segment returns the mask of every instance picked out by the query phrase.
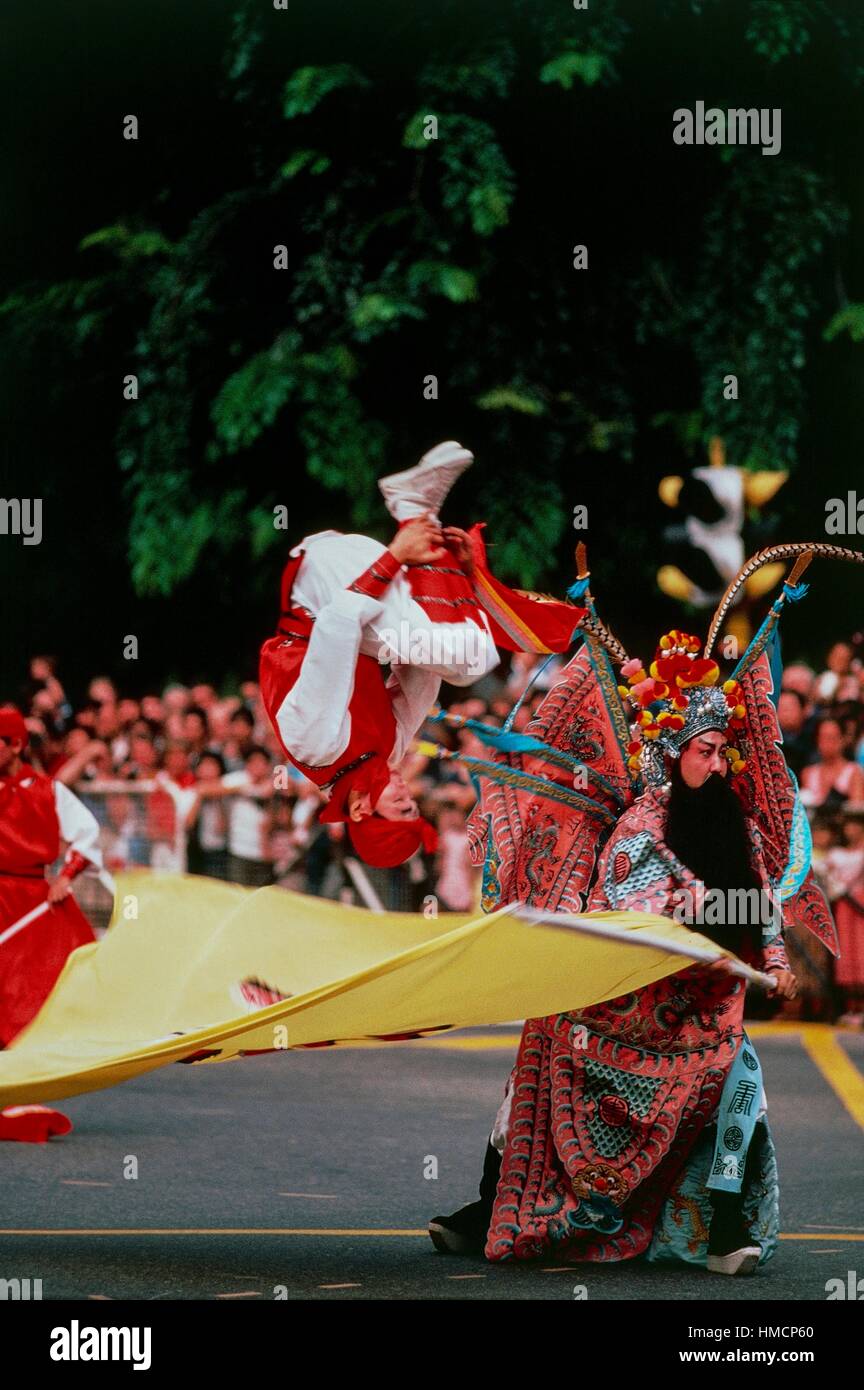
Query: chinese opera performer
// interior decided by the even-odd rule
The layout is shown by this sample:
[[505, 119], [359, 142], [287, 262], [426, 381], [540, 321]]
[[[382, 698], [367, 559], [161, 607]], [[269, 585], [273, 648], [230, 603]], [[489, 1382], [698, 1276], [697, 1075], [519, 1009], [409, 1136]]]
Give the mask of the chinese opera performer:
[[[810, 933], [828, 953], [838, 955], [834, 921], [811, 870], [809, 829], [794, 776], [785, 763], [775, 705], [780, 686], [779, 619], [783, 606], [805, 596], [801, 575], [814, 555], [862, 562], [860, 553], [817, 542], [774, 546], [751, 559], [724, 594], [704, 645], [682, 630], [663, 634], [650, 664], [631, 659], [601, 623], [582, 622], [584, 642], [523, 731], [531, 749], [502, 749], [496, 730], [489, 730], [490, 758], [469, 827], [474, 860], [483, 865], [485, 911], [514, 900], [552, 913], [647, 910], [685, 922], [764, 973], [779, 997], [793, 998], [797, 987], [784, 948], [784, 932]], [[761, 1065], [743, 1022], [745, 981], [718, 964], [694, 965], [601, 1005], [525, 1022], [519, 1052], [487, 1145], [479, 1200], [428, 1225], [435, 1248], [448, 1253], [484, 1252], [489, 1261], [559, 1258], [565, 1262], [682, 1261], [722, 1274], [750, 1274], [773, 1258], [778, 1242], [779, 1182]], [[796, 560], [765, 621], [725, 680], [711, 654], [720, 627], [746, 577], [769, 561]], [[573, 596], [596, 618], [582, 546], [577, 548], [582, 582]], [[702, 910], [709, 899], [726, 905], [719, 914]], [[749, 903], [742, 920], [728, 905]]]

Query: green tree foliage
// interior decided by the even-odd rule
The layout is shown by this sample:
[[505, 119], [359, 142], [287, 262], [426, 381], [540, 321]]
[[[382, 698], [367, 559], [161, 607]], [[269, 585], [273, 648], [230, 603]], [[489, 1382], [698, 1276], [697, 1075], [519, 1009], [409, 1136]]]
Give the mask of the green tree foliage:
[[[713, 433], [725, 436], [731, 461], [754, 467], [794, 467], [805, 401], [804, 376], [814, 345], [844, 332], [861, 341], [862, 308], [830, 301], [848, 213], [828, 173], [818, 129], [772, 159], [749, 147], [672, 150], [671, 111], [678, 104], [775, 105], [768, 77], [789, 72], [793, 91], [818, 35], [838, 101], [859, 99], [863, 29], [857, 9], [824, 0], [700, 0], [605, 0], [582, 10], [528, 0], [448, 0], [397, 25], [395, 57], [380, 33], [358, 50], [333, 24], [308, 39], [258, 3], [243, 0], [226, 35], [224, 102], [233, 103], [244, 144], [216, 198], [210, 188], [186, 226], [172, 230], [155, 196], [80, 240], [80, 276], [16, 288], [0, 307], [0, 323], [22, 359], [52, 343], [62, 367], [54, 403], [71, 384], [70, 358], [116, 383], [118, 351], [139, 380], [138, 400], [116, 402], [116, 458], [126, 482], [131, 570], [139, 594], [170, 595], [206, 557], [262, 557], [286, 540], [271, 521], [289, 486], [297, 533], [305, 526], [304, 481], [338, 527], [382, 528], [375, 478], [388, 467], [403, 467], [435, 440], [456, 434], [479, 453], [467, 496], [489, 523], [498, 568], [523, 585], [550, 586], [575, 503], [587, 500], [593, 475], [618, 479], [619, 494], [637, 484], [641, 442], [673, 424], [677, 448], [696, 459]], [[615, 564], [646, 545], [637, 516], [609, 539]], [[728, 52], [711, 55], [720, 20], [747, 77], [745, 101], [731, 82]], [[624, 143], [594, 147], [613, 111]], [[723, 399], [722, 378], [731, 372], [747, 387], [738, 401]], [[682, 74], [680, 52], [700, 55], [699, 81]], [[591, 257], [588, 272], [573, 270], [573, 246], [586, 243]], [[644, 125], [649, 125], [657, 167], [645, 170]], [[438, 402], [422, 397], [426, 376], [438, 377]], [[274, 247], [285, 244], [289, 269], [274, 269]], [[676, 43], [679, 68], [663, 69], [665, 51]]]

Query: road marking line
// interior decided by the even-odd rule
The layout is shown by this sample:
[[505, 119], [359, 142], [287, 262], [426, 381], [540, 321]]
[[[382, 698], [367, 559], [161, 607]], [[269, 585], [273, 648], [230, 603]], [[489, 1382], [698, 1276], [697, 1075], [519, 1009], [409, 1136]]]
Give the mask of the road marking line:
[[823, 1023], [803, 1022], [790, 1020], [763, 1021], [750, 1023], [745, 1018], [744, 1025], [750, 1036], [769, 1037], [773, 1035], [782, 1035], [824, 1032], [831, 1033], [835, 1031], [833, 1025]]
[[316, 1287], [323, 1289], [333, 1290], [340, 1289], [363, 1287], [361, 1283], [340, 1283], [338, 1284], [321, 1284]]
[[[446, 1037], [407, 1041], [401, 1045], [415, 1050], [421, 1048], [429, 1049], [468, 1050], [466, 1051], [512, 1049], [518, 1047], [521, 1040], [521, 1033], [514, 1033], [495, 1036]], [[392, 1043], [364, 1042], [364, 1046], [392, 1048]]]
[[[351, 1228], [140, 1228], [0, 1228], [0, 1236], [41, 1237], [71, 1237], [214, 1236], [301, 1236], [331, 1238], [429, 1238], [427, 1229]], [[812, 1241], [825, 1239], [825, 1233], [808, 1232], [804, 1233], [780, 1233], [779, 1240]], [[830, 1238], [852, 1242], [864, 1242], [864, 1232], [832, 1232]]]
[[428, 1239], [428, 1231], [424, 1229], [368, 1228], [147, 1228], [140, 1229], [129, 1228], [0, 1228], [0, 1236], [49, 1236], [72, 1237], [80, 1236], [113, 1237], [157, 1236], [284, 1236], [367, 1237], [423, 1237]]
[[864, 1130], [864, 1077], [840, 1045], [833, 1033], [802, 1033], [802, 1043], [810, 1058], [832, 1088], [853, 1120]]
[[293, 1198], [300, 1198], [312, 1200], [334, 1200], [338, 1199], [338, 1194], [322, 1194], [295, 1192], [280, 1192], [276, 1195]]
[[[820, 1234], [812, 1233], [789, 1233], [787, 1234], [780, 1234], [779, 1239], [784, 1240], [813, 1241], [825, 1238], [824, 1232]], [[864, 1241], [864, 1234], [856, 1233], [851, 1233], [831, 1232], [832, 1238], [852, 1242], [860, 1242]]]
[[[429, 1049], [436, 1050], [493, 1050], [518, 1047], [522, 1037], [520, 1032], [461, 1035], [455, 1030], [438, 1036], [404, 1041], [399, 1045], [409, 1050]], [[793, 1035], [810, 1036], [861, 1035], [858, 1030], [839, 1029], [832, 1024], [804, 1022], [789, 1020], [750, 1022], [744, 1021], [749, 1036], [756, 1038], [787, 1037]], [[392, 1048], [393, 1042], [383, 1042], [373, 1039], [357, 1039], [339, 1046], [355, 1048], [376, 1049]]]
[[243, 1291], [241, 1292], [234, 1292], [215, 1294], [216, 1299], [235, 1299], [257, 1297], [262, 1296], [260, 1291]]
[[72, 1185], [94, 1187], [108, 1187], [114, 1184], [110, 1182], [90, 1180], [60, 1179], [61, 1185]]
[[[836, 1231], [843, 1228], [835, 1223], [828, 1224], [810, 1223], [802, 1223], [810, 1230], [819, 1231], [832, 1234]], [[852, 1227], [852, 1231], [860, 1231], [864, 1232], [864, 1227]]]

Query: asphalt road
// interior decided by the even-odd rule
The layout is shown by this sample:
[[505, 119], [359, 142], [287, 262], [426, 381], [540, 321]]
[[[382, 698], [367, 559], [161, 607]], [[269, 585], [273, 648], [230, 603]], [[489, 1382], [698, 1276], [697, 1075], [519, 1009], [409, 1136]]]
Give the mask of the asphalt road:
[[602, 1267], [502, 1266], [438, 1255], [424, 1233], [427, 1219], [475, 1198], [485, 1142], [515, 1050], [515, 1028], [492, 1029], [416, 1043], [289, 1053], [218, 1065], [170, 1067], [116, 1089], [70, 1100], [61, 1106], [76, 1124], [72, 1135], [44, 1146], [0, 1144], [0, 1278], [42, 1279], [42, 1299], [137, 1299], [574, 1299], [574, 1287], [584, 1283], [589, 1299], [826, 1300], [825, 1281], [864, 1270], [864, 1036], [811, 1027], [799, 1032], [759, 1024], [753, 1034], [762, 1060], [781, 1177], [781, 1245], [773, 1264], [753, 1278], [735, 1281], [684, 1268], [663, 1271], [636, 1262]]

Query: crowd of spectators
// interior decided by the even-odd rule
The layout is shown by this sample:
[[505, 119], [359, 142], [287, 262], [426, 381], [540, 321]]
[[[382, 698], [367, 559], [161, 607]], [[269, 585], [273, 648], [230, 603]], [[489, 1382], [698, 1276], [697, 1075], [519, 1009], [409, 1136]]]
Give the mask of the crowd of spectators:
[[[142, 866], [182, 870], [254, 886], [276, 883], [308, 894], [405, 910], [424, 910], [432, 900], [441, 910], [473, 911], [479, 900], [478, 872], [470, 864], [465, 824], [476, 794], [463, 764], [417, 752], [408, 755], [402, 770], [422, 812], [438, 828], [438, 850], [391, 871], [357, 870], [342, 825], [320, 825], [321, 793], [284, 759], [264, 711], [256, 682], [243, 682], [237, 694], [219, 694], [212, 684], [169, 685], [161, 692], [129, 697], [106, 675], [92, 678], [83, 701], [71, 703], [51, 657], [38, 655], [30, 661], [27, 687], [16, 695], [31, 730], [31, 758], [40, 769], [74, 787], [98, 815], [108, 870]], [[798, 960], [804, 1005], [815, 1016], [840, 1013], [850, 1027], [864, 1023], [864, 639], [833, 643], [821, 673], [799, 662], [786, 667], [777, 706], [786, 757], [798, 779], [813, 829], [815, 871], [831, 900], [844, 952], [832, 978]], [[513, 728], [523, 729], [557, 675], [561, 660], [518, 654], [450, 705], [447, 710], [500, 728], [521, 698]], [[473, 731], [438, 722], [419, 733], [448, 750], [488, 756]]]
[[[361, 882], [347, 870], [354, 865], [343, 826], [318, 824], [322, 794], [283, 758], [254, 681], [243, 682], [237, 694], [221, 695], [211, 684], [169, 685], [162, 691], [133, 697], [120, 692], [109, 676], [91, 678], [83, 700], [71, 702], [51, 656], [32, 657], [25, 687], [13, 695], [26, 717], [31, 736], [29, 757], [38, 768], [76, 789], [100, 820], [102, 853], [108, 870], [147, 867], [198, 873], [255, 887], [276, 883], [304, 893], [349, 901], [379, 901], [389, 909], [419, 910], [433, 897], [441, 910], [472, 911], [478, 903], [478, 882], [468, 854], [465, 824], [475, 793], [462, 765], [412, 753], [402, 770], [423, 814], [438, 828], [438, 849], [396, 871], [363, 870]], [[464, 700], [450, 705], [450, 711], [500, 727], [526, 683], [535, 659], [516, 656], [510, 673], [491, 675]], [[473, 733], [436, 724], [420, 732], [449, 750], [484, 751]], [[550, 685], [552, 671], [541, 677], [515, 722], [522, 728]]]

